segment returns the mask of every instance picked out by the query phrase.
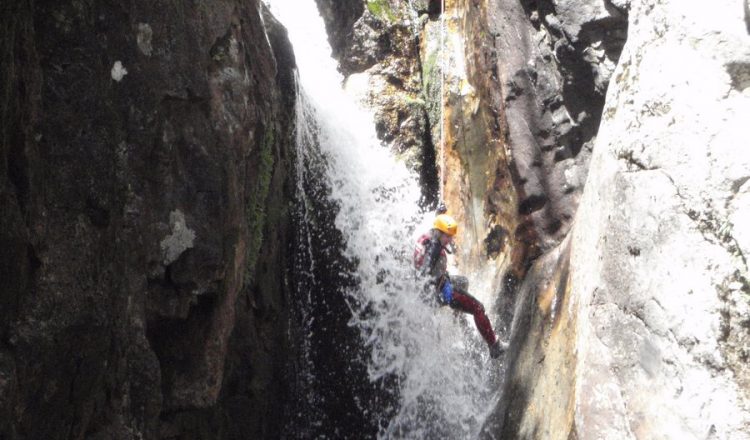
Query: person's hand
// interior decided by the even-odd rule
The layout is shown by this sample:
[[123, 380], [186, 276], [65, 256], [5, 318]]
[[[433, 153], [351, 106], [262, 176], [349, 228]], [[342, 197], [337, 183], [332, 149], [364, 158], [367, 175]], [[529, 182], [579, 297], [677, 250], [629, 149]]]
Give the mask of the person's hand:
[[453, 294], [453, 288], [451, 283], [449, 279], [446, 279], [442, 285], [441, 290], [441, 299], [444, 304], [450, 304], [452, 300]]

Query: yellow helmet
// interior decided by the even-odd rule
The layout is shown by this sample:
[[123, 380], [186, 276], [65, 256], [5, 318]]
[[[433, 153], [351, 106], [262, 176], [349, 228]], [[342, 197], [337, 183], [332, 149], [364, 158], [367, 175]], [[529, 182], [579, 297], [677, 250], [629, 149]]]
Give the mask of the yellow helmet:
[[434, 228], [439, 230], [450, 236], [455, 236], [457, 229], [457, 223], [454, 218], [446, 214], [439, 214], [435, 219], [433, 224]]

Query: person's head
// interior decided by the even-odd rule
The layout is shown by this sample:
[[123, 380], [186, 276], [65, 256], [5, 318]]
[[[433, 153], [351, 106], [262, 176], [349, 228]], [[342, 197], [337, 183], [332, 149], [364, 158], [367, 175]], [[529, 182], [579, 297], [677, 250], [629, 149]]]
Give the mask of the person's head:
[[453, 238], [457, 232], [457, 222], [450, 215], [446, 214], [441, 214], [436, 217], [434, 221], [433, 226], [435, 230], [439, 231], [439, 235], [440, 241], [443, 246], [446, 246], [452, 242]]

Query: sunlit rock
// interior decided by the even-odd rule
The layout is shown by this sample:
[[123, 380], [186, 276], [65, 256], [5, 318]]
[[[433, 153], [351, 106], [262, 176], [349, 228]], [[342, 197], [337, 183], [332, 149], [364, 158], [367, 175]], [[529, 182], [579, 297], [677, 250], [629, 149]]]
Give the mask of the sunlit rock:
[[[587, 365], [601, 365], [605, 376], [619, 383], [621, 401], [626, 409], [614, 419], [628, 424], [637, 438], [746, 438], [750, 417], [747, 361], [748, 328], [742, 325], [748, 309], [750, 291], [746, 258], [735, 236], [744, 237], [750, 223], [735, 221], [733, 205], [750, 170], [750, 153], [743, 148], [746, 115], [750, 113], [750, 98], [736, 66], [750, 63], [750, 41], [741, 12], [726, 6], [667, 1], [630, 6], [631, 30], [608, 99], [586, 189], [574, 232], [573, 281], [581, 297], [582, 333], [588, 338], [581, 341], [576, 432], [583, 438], [595, 438], [604, 419], [584, 397], [598, 394], [601, 375], [590, 374]], [[618, 327], [636, 325], [624, 338], [617, 336]]]
[[[554, 339], [555, 326], [541, 322], [543, 335], [531, 340], [524, 335], [540, 331], [517, 318], [511, 348], [520, 358], [511, 361], [497, 417], [486, 424], [486, 438], [632, 439], [673, 438], [750, 438], [750, 426], [747, 312], [750, 304], [747, 263], [744, 245], [750, 223], [743, 219], [750, 155], [743, 147], [750, 102], [744, 77], [750, 56], [750, 41], [741, 9], [731, 2], [709, 4], [675, 1], [630, 3], [628, 38], [610, 85], [580, 204], [563, 250], [570, 246], [570, 259], [558, 262], [556, 272], [570, 267], [568, 306], [561, 309], [575, 324], [572, 344]], [[544, 282], [531, 276], [549, 265], [547, 254], [537, 261], [522, 286], [523, 298], [535, 297], [541, 305], [548, 282], [557, 282], [554, 275]], [[538, 363], [549, 367], [523, 365], [524, 353], [539, 351]], [[551, 388], [548, 375], [562, 374]]]

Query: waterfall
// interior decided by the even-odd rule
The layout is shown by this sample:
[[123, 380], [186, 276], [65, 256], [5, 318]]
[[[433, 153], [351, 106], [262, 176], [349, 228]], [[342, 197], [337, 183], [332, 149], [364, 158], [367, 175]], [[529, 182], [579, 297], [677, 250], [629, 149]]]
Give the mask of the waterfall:
[[[416, 237], [429, 227], [432, 215], [419, 209], [420, 190], [417, 176], [377, 141], [372, 115], [359, 107], [345, 92], [314, 0], [270, 0], [270, 11], [287, 27], [297, 60], [300, 86], [297, 105], [297, 242], [293, 326], [295, 337], [310, 338], [296, 342], [295, 377], [291, 386], [295, 395], [285, 436], [291, 438], [339, 438], [362, 437], [397, 438], [475, 438], [497, 395], [498, 370], [488, 358], [486, 347], [470, 321], [446, 307], [438, 308], [426, 301], [412, 271], [411, 258]], [[358, 412], [350, 420], [369, 420], [376, 432], [344, 432], [334, 420], [338, 416], [325, 408]], [[325, 319], [341, 319], [356, 337], [352, 347], [344, 335], [331, 331]], [[330, 365], [345, 365], [346, 371], [331, 371]], [[324, 388], [339, 385], [342, 392], [333, 393]], [[319, 212], [322, 203], [331, 217]], [[351, 359], [331, 360], [338, 355]], [[324, 356], [317, 347], [327, 347]], [[330, 340], [341, 336], [341, 342]]]

